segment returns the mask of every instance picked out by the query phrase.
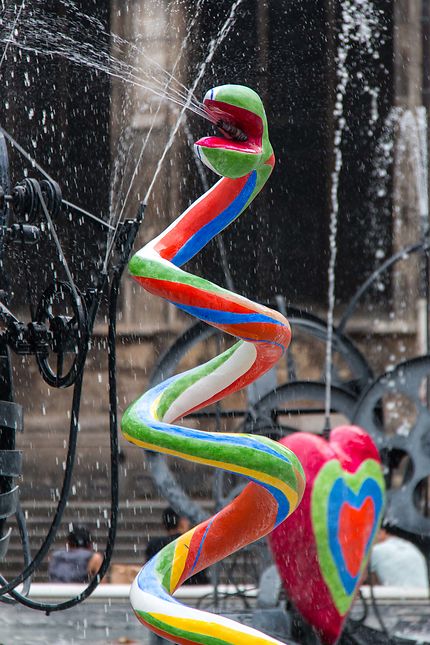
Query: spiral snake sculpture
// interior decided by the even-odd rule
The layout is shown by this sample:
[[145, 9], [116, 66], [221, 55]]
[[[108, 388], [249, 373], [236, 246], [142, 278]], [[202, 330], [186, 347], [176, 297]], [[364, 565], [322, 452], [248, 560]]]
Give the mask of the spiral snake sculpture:
[[294, 511], [301, 499], [304, 488], [304, 474], [299, 460], [289, 449], [264, 437], [244, 434], [212, 433], [176, 425], [175, 421], [250, 384], [273, 366], [289, 345], [291, 334], [288, 322], [282, 315], [179, 268], [244, 211], [263, 187], [274, 167], [274, 154], [269, 140], [266, 115], [260, 97], [246, 86], [226, 85], [211, 90], [205, 95], [204, 104], [207, 115], [223, 135], [203, 138], [194, 145], [202, 162], [223, 177], [163, 232], [134, 255], [129, 264], [130, 273], [146, 290], [171, 302], [183, 310], [240, 339], [233, 346], [205, 364], [173, 377], [147, 392], [127, 409], [122, 420], [122, 432], [126, 439], [141, 447], [243, 475], [250, 481], [242, 493], [224, 509], [165, 547], [141, 569], [132, 586], [130, 596], [135, 614], [142, 623], [155, 633], [176, 643], [231, 644], [261, 645], [280, 642], [257, 631], [223, 617], [183, 606], [171, 595], [189, 577], [268, 533]]

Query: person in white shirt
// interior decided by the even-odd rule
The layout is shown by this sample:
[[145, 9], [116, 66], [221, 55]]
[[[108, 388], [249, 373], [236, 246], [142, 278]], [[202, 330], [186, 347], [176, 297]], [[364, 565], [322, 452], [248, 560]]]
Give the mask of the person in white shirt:
[[376, 542], [371, 551], [369, 566], [372, 582], [379, 585], [407, 588], [419, 588], [429, 590], [428, 569], [426, 561], [422, 553], [415, 545], [408, 541], [393, 535], [387, 527], [380, 529]]

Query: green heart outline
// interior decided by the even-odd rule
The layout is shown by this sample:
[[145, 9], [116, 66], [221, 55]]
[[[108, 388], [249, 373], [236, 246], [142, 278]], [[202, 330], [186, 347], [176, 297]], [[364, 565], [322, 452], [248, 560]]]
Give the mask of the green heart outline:
[[[328, 501], [333, 484], [339, 477], [343, 479], [348, 487], [357, 495], [363, 482], [368, 478], [374, 479], [380, 487], [384, 499], [385, 497], [385, 484], [380, 463], [373, 459], [364, 460], [355, 473], [350, 473], [344, 470], [336, 458], [325, 463], [318, 473], [313, 484], [311, 496], [311, 513], [312, 527], [315, 539], [320, 570], [337, 610], [342, 617], [346, 614], [352, 603], [356, 589], [348, 595], [345, 591], [338, 572], [337, 566], [330, 549], [327, 521]], [[360, 577], [366, 566], [371, 549], [369, 548], [360, 568]], [[377, 521], [377, 527], [379, 528], [382, 520], [384, 508], [383, 503]]]

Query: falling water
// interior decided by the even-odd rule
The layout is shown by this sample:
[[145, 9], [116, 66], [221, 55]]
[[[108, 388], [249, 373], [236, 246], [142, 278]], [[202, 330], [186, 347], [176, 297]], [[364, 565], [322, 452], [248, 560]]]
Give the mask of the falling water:
[[[123, 200], [119, 213], [111, 208], [109, 224], [113, 225], [120, 221], [125, 210], [129, 196], [138, 173], [139, 168], [141, 164], [145, 150], [149, 141], [161, 107], [163, 98], [166, 97], [170, 88], [172, 81], [180, 83], [173, 77], [180, 62], [194, 27], [200, 15], [205, 0], [198, 0], [193, 18], [188, 25], [186, 33], [183, 39], [177, 56], [171, 72], [168, 75], [167, 81], [163, 89], [163, 96], [152, 118], [150, 126], [143, 141], [131, 178], [127, 191]], [[107, 249], [111, 246], [112, 240], [108, 237]], [[121, 189], [118, 196], [118, 201], [122, 193], [123, 180], [120, 187]], [[125, 168], [122, 176], [125, 177]]]
[[[208, 66], [212, 61], [216, 51], [219, 46], [229, 34], [235, 20], [238, 7], [242, 4], [243, 0], [236, 0], [231, 7], [230, 11], [219, 32], [210, 42], [208, 48], [208, 52], [205, 58], [201, 63], [194, 81], [188, 93], [186, 101], [180, 111], [171, 132], [165, 147], [157, 165], [143, 202], [146, 206], [164, 161], [172, 145], [181, 124], [183, 116], [191, 103], [196, 89], [204, 75]], [[104, 269], [106, 269], [113, 248], [114, 236], [113, 236], [110, 244], [108, 244], [104, 264]], [[118, 219], [117, 229], [121, 220]]]
[[427, 140], [427, 116], [425, 107], [418, 107], [413, 110], [397, 110], [398, 126], [398, 137], [396, 167], [399, 169], [403, 164], [407, 155], [413, 169], [413, 176], [415, 179], [415, 186], [418, 211], [422, 234], [426, 233], [428, 226], [428, 163]]
[[153, 178], [144, 199], [144, 203], [147, 203], [167, 152], [169, 151], [181, 123], [184, 113], [192, 99], [194, 92], [202, 79], [208, 65], [212, 60], [218, 47], [228, 35], [234, 23], [238, 7], [242, 4], [243, 0], [236, 0], [232, 5], [229, 13], [217, 36], [212, 39], [209, 44], [207, 56], [201, 64], [194, 81], [188, 94], [187, 100], [181, 110], [162, 155], [159, 161]]
[[[96, 18], [83, 13], [73, 0], [59, 0], [65, 9], [72, 10], [64, 17], [47, 12], [42, 0], [34, 0], [22, 21], [21, 10], [25, 5], [24, 0], [16, 16], [6, 9], [0, 27], [7, 27], [7, 33], [0, 28], [0, 42], [6, 43], [2, 59], [7, 59], [7, 48], [12, 45], [24, 51], [64, 58], [76, 64], [92, 68], [130, 85], [147, 90], [160, 99], [156, 112], [158, 113], [162, 101], [167, 100], [181, 107], [181, 111], [157, 166], [146, 196], [147, 201], [152, 190], [164, 160], [174, 140], [185, 110], [190, 110], [210, 121], [202, 106], [195, 98], [194, 93], [217, 49], [229, 33], [234, 23], [237, 9], [243, 0], [234, 2], [226, 19], [216, 36], [210, 41], [206, 58], [199, 67], [191, 90], [186, 87], [174, 77], [175, 69], [183, 53], [205, 0], [197, 0], [195, 11], [179, 50], [178, 58], [172, 71], [167, 71], [147, 55], [143, 48], [113, 33], [107, 34], [103, 24]], [[143, 142], [142, 147], [119, 213], [113, 207], [113, 199], [111, 191], [111, 209], [108, 227], [114, 233], [109, 235], [104, 266], [106, 268], [113, 246], [116, 231], [120, 222], [151, 132], [152, 125]], [[127, 54], [131, 49], [145, 60], [144, 70], [126, 62]], [[121, 144], [118, 160], [115, 164], [113, 182], [117, 184], [121, 163], [126, 160], [125, 145]], [[115, 54], [106, 50], [106, 38]], [[19, 33], [15, 28], [20, 15], [21, 21]], [[124, 139], [131, 132], [126, 129]]]
[[[46, 179], [52, 182], [54, 179], [46, 171], [19, 143], [19, 142], [0, 126], [0, 131], [14, 148], [18, 150], [25, 159], [29, 162], [31, 167], [37, 169], [42, 175]], [[84, 209], [72, 203], [67, 200], [63, 199], [62, 203], [70, 208], [95, 221], [107, 228], [112, 228], [107, 222]]]
[[[374, 8], [373, 3], [369, 0], [343, 0], [341, 12], [342, 23], [338, 39], [338, 44], [336, 52], [336, 96], [334, 113], [335, 127], [333, 147], [334, 151], [334, 164], [331, 178], [329, 238], [328, 295], [327, 336], [325, 370], [326, 384], [325, 407], [325, 425], [328, 430], [330, 426], [332, 368], [332, 354], [335, 296], [335, 272], [337, 252], [337, 235], [339, 208], [339, 185], [343, 162], [342, 141], [346, 125], [346, 119], [344, 113], [344, 100], [350, 76], [347, 64], [348, 55], [355, 42], [369, 53], [378, 56], [375, 46], [375, 41], [379, 35], [378, 28], [378, 15]], [[371, 123], [377, 119], [377, 89], [372, 89], [369, 83], [364, 87], [371, 96], [372, 104]]]
[[[389, 112], [382, 125], [380, 134], [376, 143], [374, 157], [372, 162], [371, 181], [369, 195], [369, 208], [372, 214], [371, 229], [372, 240], [375, 248], [374, 261], [373, 269], [376, 269], [386, 254], [384, 247], [384, 230], [382, 230], [380, 200], [384, 200], [388, 193], [389, 189], [389, 183], [391, 179], [391, 170], [394, 160], [394, 131], [399, 117], [398, 112], [398, 108], [393, 108]], [[389, 208], [391, 214], [391, 207], [384, 202], [383, 209]]]
[[[410, 203], [411, 199], [409, 194], [412, 174], [414, 195], [417, 213], [419, 218], [420, 237], [424, 240], [428, 234], [429, 225], [428, 180], [427, 114], [425, 107], [418, 107], [414, 109], [397, 110], [397, 137], [396, 156], [394, 168], [396, 188], [396, 225], [401, 226], [402, 216], [399, 206], [406, 201]], [[421, 262], [421, 277], [419, 287], [419, 297], [417, 302], [418, 346], [420, 354], [428, 354], [430, 345], [428, 273], [428, 257], [424, 256]], [[406, 197], [402, 197], [402, 190], [406, 190]], [[405, 171], [405, 165], [409, 166]]]
[[[372, 165], [370, 202], [369, 206], [373, 212], [372, 233], [375, 238], [375, 268], [379, 265], [385, 254], [381, 246], [383, 242], [383, 230], [378, 231], [378, 219], [380, 219], [380, 209], [373, 204], [388, 194], [390, 180], [393, 175], [397, 194], [404, 189], [409, 190], [411, 186], [410, 178], [412, 175], [418, 215], [420, 220], [421, 235], [425, 235], [428, 225], [428, 183], [427, 122], [426, 109], [422, 107], [407, 109], [396, 106], [390, 110], [382, 126], [381, 134], [376, 144], [375, 153]], [[393, 207], [397, 213], [397, 221], [400, 221], [399, 204], [402, 198], [398, 194]], [[405, 172], [404, 165], [409, 165], [412, 172]]]
[[0, 61], [0, 69], [6, 57], [9, 46], [13, 40], [15, 33], [16, 28], [22, 12], [25, 6], [25, 0], [22, 0], [21, 4], [14, 20], [12, 24], [12, 28], [11, 28], [9, 37], [5, 40], [5, 45]]
[[[164, 86], [163, 95], [153, 116], [151, 122], [148, 132], [142, 143], [140, 151], [132, 176], [128, 191], [124, 199], [122, 199], [123, 193], [123, 186], [126, 175], [126, 168], [123, 163], [126, 157], [126, 152], [129, 148], [126, 141], [132, 132], [131, 125], [127, 126], [124, 133], [124, 137], [120, 137], [119, 146], [120, 150], [120, 154], [116, 156], [114, 163], [113, 179], [111, 188], [110, 205], [110, 224], [114, 224], [115, 216], [118, 220], [122, 217], [133, 182], [137, 175], [140, 166], [142, 162], [143, 156], [159, 113], [164, 98], [165, 98], [172, 83], [181, 85], [174, 75], [179, 64], [182, 58], [198, 18], [200, 17], [205, 0], [197, 0], [194, 16], [188, 24], [185, 36], [182, 40], [176, 59], [171, 72], [169, 73], [160, 66], [159, 67], [167, 76], [167, 80]], [[117, 191], [115, 189], [117, 176], [122, 168], [121, 181]], [[119, 212], [118, 208], [114, 207], [113, 199], [116, 193], [118, 206], [122, 200], [122, 207]], [[133, 50], [139, 49], [133, 44], [132, 46]], [[125, 42], [122, 38], [121, 45]], [[142, 54], [141, 49], [137, 53]], [[108, 238], [108, 244], [111, 242]]]
[[[131, 42], [113, 33], [107, 33], [102, 22], [97, 19], [82, 12], [72, 0], [60, 0], [60, 4], [73, 12], [65, 17], [47, 12], [41, 0], [35, 0], [25, 15], [21, 16], [26, 0], [24, 0], [16, 14], [9, 9], [3, 11], [0, 26], [0, 42], [5, 43], [1, 62], [7, 59], [8, 47], [12, 45], [22, 50], [39, 54], [62, 57], [74, 63], [98, 70], [127, 84], [145, 89], [160, 100], [150, 128], [142, 145], [141, 153], [119, 215], [113, 207], [113, 192], [118, 182], [121, 167], [128, 159], [127, 139], [131, 137], [132, 130], [130, 125], [126, 128], [124, 137], [120, 144], [120, 151], [114, 163], [110, 202], [111, 206], [109, 222], [105, 222], [83, 209], [79, 209], [81, 213], [101, 222], [112, 231], [107, 240], [107, 247], [110, 253], [117, 228], [116, 224], [120, 221], [134, 179], [159, 110], [163, 101], [167, 100], [208, 119], [207, 115], [195, 98], [192, 92], [175, 78], [174, 73], [198, 18], [205, 0], [198, 0], [193, 17], [187, 27], [187, 31], [180, 47], [177, 60], [172, 71], [168, 71], [148, 56], [144, 49], [135, 42]], [[126, 62], [127, 55], [130, 51], [144, 59], [145, 63], [143, 70]], [[217, 37], [215, 49], [224, 38], [226, 26], [228, 34], [230, 22], [226, 21]], [[29, 160], [46, 176], [44, 172], [26, 151], [22, 151]], [[115, 55], [106, 50], [106, 39], [115, 51]], [[123, 171], [120, 186], [121, 192], [125, 175]], [[19, 33], [16, 27], [17, 23], [21, 17]]]
[[128, 164], [130, 157], [130, 150], [135, 134], [132, 124], [127, 124], [120, 134], [116, 148], [116, 153], [112, 165], [110, 189], [109, 202], [109, 224], [113, 231], [115, 227], [111, 224], [115, 214], [118, 210], [120, 201], [123, 194], [124, 181], [127, 174]]
[[[42, 0], [35, 0], [32, 4], [31, 10], [27, 11], [21, 21], [19, 35], [13, 30], [0, 35], [0, 41], [7, 46], [12, 44], [22, 50], [38, 54], [63, 58], [76, 64], [92, 68], [128, 84], [145, 89], [160, 97], [182, 106], [188, 101], [187, 108], [206, 118], [205, 113], [193, 96], [189, 96], [188, 90], [157, 63], [141, 48], [115, 34], [106, 32], [102, 23], [77, 10], [72, 0], [62, 0], [63, 5], [74, 10], [73, 14], [66, 17], [48, 14]], [[126, 62], [126, 54], [129, 49], [136, 49], [145, 60], [145, 69], [139, 69]], [[175, 80], [175, 85], [170, 84], [170, 91], [168, 95], [163, 92], [166, 82]], [[110, 51], [106, 51], [106, 38], [110, 43], [110, 47], [115, 47], [117, 54], [113, 55]]]

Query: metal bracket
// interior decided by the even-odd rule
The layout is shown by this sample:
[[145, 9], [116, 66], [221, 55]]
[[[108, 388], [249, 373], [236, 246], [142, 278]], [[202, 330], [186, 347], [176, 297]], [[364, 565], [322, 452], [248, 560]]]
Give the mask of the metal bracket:
[[17, 477], [21, 475], [22, 461], [22, 451], [18, 450], [0, 450], [0, 476], [13, 477]]
[[15, 431], [22, 432], [23, 430], [23, 409], [21, 405], [13, 402], [5, 401], [0, 401], [0, 428], [9, 428]]
[[7, 532], [0, 538], [0, 561], [4, 561], [8, 548], [12, 530], [10, 527]]
[[15, 486], [13, 489], [5, 493], [0, 494], [0, 519], [5, 519], [10, 516], [15, 514], [18, 506], [19, 500], [19, 487]]

